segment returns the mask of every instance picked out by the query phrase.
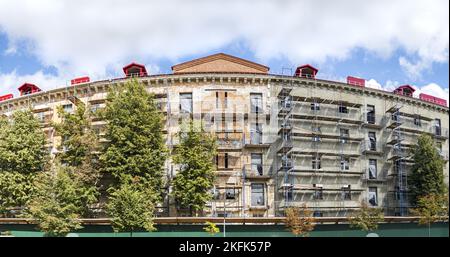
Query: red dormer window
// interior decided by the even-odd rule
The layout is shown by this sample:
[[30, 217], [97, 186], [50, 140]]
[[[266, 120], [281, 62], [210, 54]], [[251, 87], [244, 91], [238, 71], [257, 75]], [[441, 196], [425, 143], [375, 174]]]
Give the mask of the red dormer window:
[[394, 90], [394, 93], [405, 96], [412, 97], [415, 90], [414, 88], [409, 85], [403, 85]]
[[318, 69], [317, 69], [312, 66], [308, 64], [297, 67], [297, 68], [294, 75], [296, 77], [311, 78], [315, 78], [316, 75], [318, 71]]
[[33, 84], [28, 83], [24, 83], [21, 87], [18, 88], [19, 91], [21, 96], [23, 95], [27, 95], [32, 94], [38, 92], [42, 91], [41, 90], [40, 88]]
[[13, 98], [13, 94], [8, 94], [6, 95], [0, 96], [0, 102], [3, 101], [5, 101]]
[[357, 86], [364, 87], [365, 85], [365, 79], [355, 77], [351, 76], [348, 76], [347, 79], [347, 84]]
[[124, 72], [126, 77], [142, 77], [147, 76], [147, 72], [145, 66], [140, 64], [134, 63], [134, 62], [122, 68]]

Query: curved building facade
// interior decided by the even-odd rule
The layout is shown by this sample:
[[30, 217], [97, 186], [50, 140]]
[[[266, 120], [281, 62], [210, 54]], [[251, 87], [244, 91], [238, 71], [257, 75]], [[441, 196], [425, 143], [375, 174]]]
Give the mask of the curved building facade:
[[[407, 151], [416, 143], [418, 135], [425, 133], [432, 135], [445, 162], [445, 181], [448, 187], [448, 132], [449, 110], [441, 99], [431, 96], [413, 97], [413, 87], [402, 86], [394, 92], [387, 92], [365, 87], [362, 79], [349, 77], [348, 83], [323, 80], [316, 78], [318, 70], [310, 65], [299, 66], [293, 76], [271, 75], [268, 67], [229, 55], [217, 54], [172, 66], [173, 74], [150, 75], [143, 65], [133, 63], [124, 67], [125, 76], [121, 78], [91, 82], [88, 77], [72, 80], [73, 85], [43, 92], [35, 85], [26, 83], [22, 87], [21, 96], [0, 101], [0, 114], [9, 115], [16, 110], [31, 107], [41, 122], [48, 139], [48, 150], [56, 155], [60, 139], [55, 134], [50, 122], [58, 120], [56, 107], [62, 105], [67, 112], [74, 110], [78, 101], [82, 101], [94, 110], [104, 107], [108, 88], [114, 87], [134, 77], [155, 94], [159, 105], [166, 118], [164, 131], [169, 149], [177, 144], [176, 134], [180, 128], [180, 120], [189, 119], [202, 120], [206, 130], [216, 134], [219, 147], [216, 159], [217, 179], [213, 192], [214, 200], [207, 204], [206, 215], [227, 216], [268, 217], [282, 215], [285, 207], [306, 205], [314, 210], [314, 216], [345, 216], [360, 207], [363, 201], [370, 206], [383, 207], [386, 215], [408, 215], [408, 177], [412, 161]], [[175, 208], [172, 199], [166, 198], [159, 215], [181, 216], [186, 213]], [[177, 167], [168, 161], [165, 166], [168, 180], [176, 175]], [[100, 136], [104, 135], [104, 121], [96, 120], [92, 124]]]

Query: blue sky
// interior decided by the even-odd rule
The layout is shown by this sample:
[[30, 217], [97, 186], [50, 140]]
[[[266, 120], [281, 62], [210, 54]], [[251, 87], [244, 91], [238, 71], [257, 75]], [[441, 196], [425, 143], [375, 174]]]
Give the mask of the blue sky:
[[355, 0], [330, 1], [325, 0], [283, 1], [219, 1], [189, 0], [157, 1], [123, 0], [108, 1], [104, 0], [90, 1], [46, 0], [38, 1], [20, 0], [14, 1], [0, 0], [0, 95], [12, 92], [17, 95], [17, 87], [26, 82], [37, 83], [43, 90], [65, 85], [74, 77], [89, 75], [93, 80], [122, 76], [121, 67], [133, 61], [145, 64], [150, 73], [168, 73], [173, 64], [215, 53], [222, 52], [260, 63], [270, 67], [270, 73], [281, 74], [283, 68], [292, 68], [308, 62], [319, 69], [318, 77], [333, 80], [343, 80], [349, 75], [366, 78], [368, 86], [388, 90], [403, 84], [411, 84], [420, 91], [448, 99], [449, 71], [448, 53], [449, 21], [448, 0], [403, 0], [393, 1], [383, 0], [367, 3]]

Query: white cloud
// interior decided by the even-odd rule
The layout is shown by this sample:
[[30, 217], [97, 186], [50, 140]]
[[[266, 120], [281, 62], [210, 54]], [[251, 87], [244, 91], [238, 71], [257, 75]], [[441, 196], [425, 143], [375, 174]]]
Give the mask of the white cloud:
[[28, 82], [36, 85], [43, 90], [47, 90], [68, 85], [67, 83], [70, 83], [70, 81], [66, 81], [57, 76], [50, 75], [46, 74], [41, 71], [39, 71], [33, 74], [21, 76], [17, 74], [15, 70], [10, 73], [0, 74], [0, 86], [1, 88], [0, 95], [7, 94], [11, 93], [15, 95], [15, 97], [19, 96], [17, 89], [24, 83]]
[[293, 64], [312, 62], [324, 62], [328, 60], [343, 60], [349, 57], [354, 49], [363, 49], [382, 57], [387, 57], [400, 47], [408, 54], [399, 58], [399, 63], [411, 77], [430, 68], [434, 62], [448, 62], [449, 23], [449, 0], [436, 0], [431, 3], [425, 0], [392, 0], [369, 1], [347, 0], [336, 1], [314, 0], [297, 1], [291, 0], [274, 1], [260, 0], [256, 1], [182, 0], [167, 1], [163, 0], [146, 1], [142, 0], [74, 0], [18, 0], [12, 1], [0, 0], [0, 29], [9, 37], [9, 55], [22, 50], [16, 45], [26, 43], [26, 49], [36, 56], [44, 65], [56, 67], [59, 76], [66, 78], [88, 74], [92, 77], [103, 77], [120, 72], [120, 67], [132, 60], [155, 63], [161, 58], [176, 62], [182, 57], [188, 55], [199, 55], [230, 44], [241, 41], [252, 50], [260, 61], [285, 57]]
[[449, 106], [449, 88], [443, 88], [437, 84], [435, 83], [430, 83], [426, 85], [421, 87], [416, 87], [416, 91], [414, 92], [414, 96], [417, 97], [418, 97], [420, 93], [424, 93], [430, 95], [440, 98], [445, 99], [447, 102], [447, 106]]
[[[412, 97], [419, 98], [420, 93], [423, 93], [447, 100], [447, 106], [449, 106], [449, 88], [445, 88], [435, 83], [430, 83], [423, 86], [411, 85], [416, 91], [414, 93]], [[395, 89], [401, 85], [398, 81], [387, 80], [384, 86], [382, 85], [374, 79], [366, 80], [365, 87], [374, 88], [380, 90], [391, 92]]]
[[378, 82], [374, 79], [370, 79], [365, 82], [365, 86], [367, 87], [376, 89], [380, 90], [384, 90], [383, 86]]

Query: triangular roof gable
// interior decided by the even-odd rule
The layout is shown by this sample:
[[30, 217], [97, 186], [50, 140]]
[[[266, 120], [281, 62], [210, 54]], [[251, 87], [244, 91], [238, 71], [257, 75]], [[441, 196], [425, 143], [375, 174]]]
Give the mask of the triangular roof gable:
[[127, 75], [128, 75], [128, 69], [135, 67], [139, 68], [142, 74], [143, 73], [147, 74], [147, 73], [146, 69], [144, 65], [133, 62], [129, 64], [124, 67], [123, 68], [124, 73]]
[[34, 84], [29, 83], [25, 83], [19, 87], [18, 90], [21, 91], [26, 89], [30, 87], [35, 89], [39, 91], [41, 91], [41, 89]]
[[305, 64], [305, 65], [298, 66], [296, 70], [295, 74], [299, 74], [300, 72], [300, 70], [307, 68], [311, 69], [312, 70], [314, 75], [316, 75], [318, 71], [318, 69], [309, 64]]
[[[222, 53], [218, 53], [189, 61], [172, 66], [172, 70], [174, 73], [193, 72], [233, 72], [256, 73], [268, 73], [270, 68], [266, 66], [247, 60], [226, 54]], [[213, 64], [215, 62], [223, 62], [216, 66], [213, 65], [209, 67], [206, 65], [209, 63]], [[223, 65], [227, 62], [234, 65]], [[197, 65], [197, 69], [195, 68]]]

